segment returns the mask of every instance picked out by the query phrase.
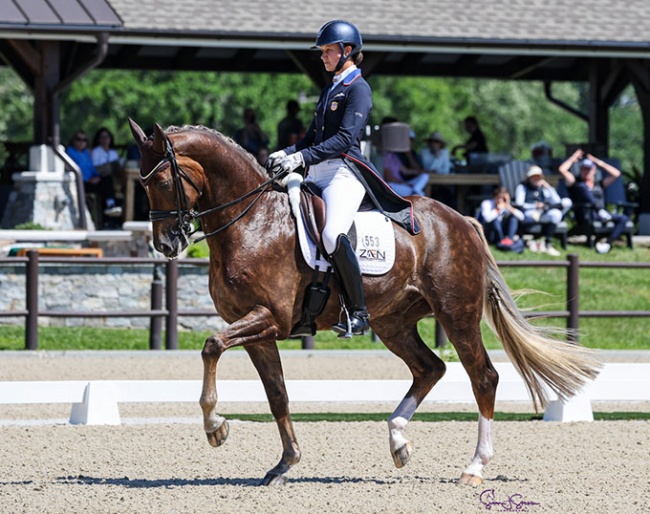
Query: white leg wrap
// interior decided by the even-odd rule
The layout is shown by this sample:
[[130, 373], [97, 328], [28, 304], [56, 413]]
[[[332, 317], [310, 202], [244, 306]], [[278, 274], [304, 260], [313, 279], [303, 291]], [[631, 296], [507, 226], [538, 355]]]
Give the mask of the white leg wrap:
[[475, 476], [482, 477], [482, 471], [485, 465], [487, 465], [493, 456], [493, 445], [492, 440], [493, 420], [479, 415], [479, 432], [478, 441], [474, 457], [470, 465], [465, 469], [464, 473]]
[[219, 429], [226, 419], [216, 413], [216, 407], [212, 409], [212, 410], [208, 418], [204, 419], [204, 430], [208, 433], [214, 432]]
[[398, 416], [388, 420], [389, 435], [390, 451], [394, 452], [403, 447], [408, 442], [404, 435], [404, 431], [408, 423], [408, 422], [405, 418]]
[[296, 220], [300, 215], [300, 186], [303, 180], [303, 178], [300, 174], [296, 173], [291, 173], [285, 177], [282, 182], [286, 185], [288, 192], [291, 209]]

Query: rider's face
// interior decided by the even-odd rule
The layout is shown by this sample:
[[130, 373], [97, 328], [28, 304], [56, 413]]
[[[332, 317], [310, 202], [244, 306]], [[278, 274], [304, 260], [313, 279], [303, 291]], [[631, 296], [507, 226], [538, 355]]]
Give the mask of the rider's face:
[[[337, 44], [331, 44], [329, 45], [325, 45], [321, 47], [321, 60], [323, 61], [326, 71], [330, 72], [334, 72], [341, 58], [341, 47]], [[349, 55], [351, 51], [351, 47], [349, 46], [344, 47], [345, 55]]]

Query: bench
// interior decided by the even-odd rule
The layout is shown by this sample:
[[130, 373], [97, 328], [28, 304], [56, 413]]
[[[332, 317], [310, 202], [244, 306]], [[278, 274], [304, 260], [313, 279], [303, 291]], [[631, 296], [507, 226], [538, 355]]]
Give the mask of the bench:
[[40, 248], [21, 248], [16, 252], [16, 256], [21, 257], [26, 256], [29, 251], [36, 251], [40, 256], [49, 257], [94, 257], [103, 258], [103, 250], [100, 248], [64, 248], [42, 247]]

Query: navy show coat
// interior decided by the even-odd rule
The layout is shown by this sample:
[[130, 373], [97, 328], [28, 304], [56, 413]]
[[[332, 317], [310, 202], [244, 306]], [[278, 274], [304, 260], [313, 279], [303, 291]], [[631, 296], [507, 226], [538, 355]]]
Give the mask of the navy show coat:
[[301, 151], [306, 167], [333, 158], [342, 158], [364, 186], [371, 200], [378, 209], [413, 234], [417, 234], [420, 229], [414, 217], [411, 202], [396, 194], [386, 183], [370, 162], [365, 159], [360, 148], [360, 143], [372, 109], [372, 95], [370, 87], [361, 74], [361, 69], [356, 69], [333, 87], [329, 85], [322, 90], [313, 119], [303, 139], [284, 150], [288, 154]]

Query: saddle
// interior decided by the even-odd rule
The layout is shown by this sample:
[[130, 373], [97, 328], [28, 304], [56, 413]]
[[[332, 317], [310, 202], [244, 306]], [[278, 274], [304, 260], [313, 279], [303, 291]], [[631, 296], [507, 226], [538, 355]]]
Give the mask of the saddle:
[[[328, 283], [332, 270], [331, 266], [326, 269], [323, 281], [319, 281], [319, 267], [316, 266], [313, 274], [312, 283], [308, 286], [303, 299], [303, 310], [301, 319], [292, 329], [290, 337], [297, 338], [316, 335], [316, 319], [324, 309], [330, 294]], [[319, 257], [327, 257], [322, 240], [321, 234], [325, 224], [326, 205], [321, 196], [321, 192], [315, 184], [302, 182], [300, 188], [300, 213], [308, 237], [315, 243]]]
[[[315, 319], [322, 313], [330, 293], [328, 282], [332, 272], [332, 268], [322, 241], [322, 233], [325, 223], [326, 205], [321, 196], [323, 192], [314, 183], [302, 181], [290, 186], [289, 196], [293, 214], [296, 219], [299, 243], [305, 261], [313, 268], [313, 278], [304, 295], [302, 319], [293, 327], [290, 337], [301, 337], [314, 335], [316, 331]], [[371, 202], [364, 200], [359, 210], [372, 212], [359, 212], [347, 235], [358, 258], [362, 273], [372, 275], [379, 275], [387, 273], [393, 265], [395, 258], [395, 240], [391, 221], [382, 214], [375, 210]], [[320, 273], [324, 273], [322, 280]]]
[[326, 206], [324, 201], [321, 196], [322, 192], [313, 182], [304, 182], [301, 184], [300, 197], [300, 209], [306, 231], [309, 237], [316, 245], [319, 251], [322, 256], [327, 256], [322, 240], [321, 234], [325, 225], [325, 220]]

